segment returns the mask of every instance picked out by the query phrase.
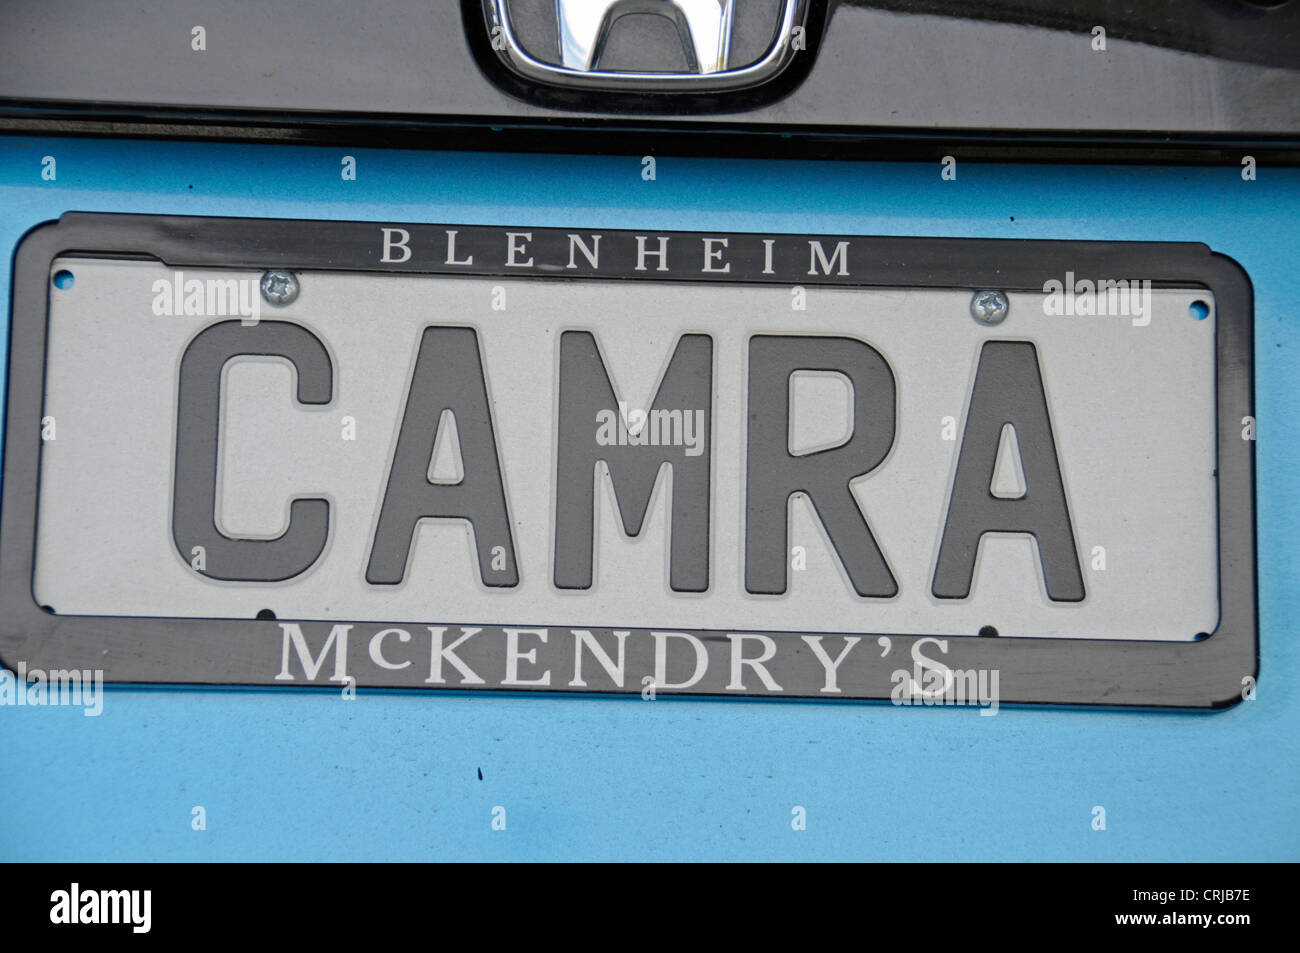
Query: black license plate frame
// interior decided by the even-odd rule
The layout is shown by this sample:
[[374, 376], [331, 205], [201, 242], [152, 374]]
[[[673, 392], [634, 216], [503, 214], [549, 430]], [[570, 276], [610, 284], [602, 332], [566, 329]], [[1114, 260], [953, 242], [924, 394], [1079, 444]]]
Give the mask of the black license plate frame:
[[[72, 213], [29, 230], [15, 254], [8, 371], [0, 532], [0, 659], [9, 669], [99, 670], [108, 683], [176, 685], [353, 687], [655, 695], [644, 674], [652, 671], [650, 627], [630, 630], [625, 684], [617, 686], [593, 665], [584, 684], [529, 685], [426, 680], [428, 666], [395, 671], [372, 662], [366, 643], [389, 624], [367, 620], [256, 620], [56, 616], [38, 606], [32, 591], [41, 449], [40, 433], [51, 263], [61, 255], [156, 259], [170, 266], [511, 276], [502, 258], [506, 232], [526, 233], [538, 259], [559, 258], [571, 230], [560, 228]], [[704, 237], [729, 239], [730, 273], [637, 271], [631, 262], [582, 276], [613, 280], [710, 281], [1038, 291], [1050, 277], [1070, 272], [1135, 275], [1159, 284], [1204, 287], [1215, 296], [1220, 621], [1208, 638], [1184, 643], [1059, 639], [947, 638], [940, 658], [955, 671], [998, 671], [1001, 704], [1215, 710], [1240, 702], [1258, 675], [1253, 439], [1242, 439], [1243, 420], [1253, 417], [1253, 301], [1250, 281], [1239, 264], [1201, 244], [728, 233], [601, 229], [607, 248], [630, 247], [638, 235], [698, 242]], [[910, 663], [910, 651], [925, 636], [865, 632], [859, 658], [841, 672], [836, 693], [823, 691], [822, 669], [806, 646], [789, 654], [783, 691], [727, 690], [724, 675], [734, 644], [726, 631], [698, 631], [716, 676], [674, 694], [698, 696], [898, 700], [891, 672]], [[861, 266], [851, 274], [807, 274], [792, 260], [767, 257], [768, 241], [848, 243]], [[337, 624], [357, 633], [339, 644], [345, 670], [324, 664], [315, 680], [302, 673], [286, 678], [290, 624], [312, 634], [314, 655]], [[473, 266], [446, 264], [439, 255], [412, 255], [403, 261], [382, 261], [381, 230], [397, 228], [409, 236], [411, 247], [434, 244], [454, 229], [461, 261], [472, 256]], [[504, 628], [485, 626], [458, 655], [471, 669], [499, 670], [507, 646]], [[548, 668], [573, 672], [575, 646], [557, 637], [539, 646]], [[892, 657], [866, 651], [878, 636], [890, 638]], [[458, 620], [430, 620], [431, 625], [458, 625]]]

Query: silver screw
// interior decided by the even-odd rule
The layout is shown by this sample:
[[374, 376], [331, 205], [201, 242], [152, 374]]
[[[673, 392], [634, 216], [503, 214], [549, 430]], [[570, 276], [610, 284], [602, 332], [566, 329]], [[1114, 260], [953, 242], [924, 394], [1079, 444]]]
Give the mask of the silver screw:
[[1009, 309], [1009, 301], [1003, 292], [991, 290], [983, 290], [975, 293], [971, 301], [970, 308], [971, 313], [975, 320], [985, 325], [995, 325], [1001, 323], [1007, 316]]
[[272, 270], [264, 273], [260, 282], [260, 288], [263, 298], [273, 306], [285, 306], [293, 302], [298, 296], [300, 289], [298, 279], [291, 272], [279, 270]]

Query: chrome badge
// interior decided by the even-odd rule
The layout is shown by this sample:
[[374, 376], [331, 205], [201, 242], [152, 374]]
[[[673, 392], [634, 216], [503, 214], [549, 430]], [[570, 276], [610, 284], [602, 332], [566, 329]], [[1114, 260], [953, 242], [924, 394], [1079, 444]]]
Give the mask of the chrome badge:
[[[736, 26], [737, 0], [555, 0], [555, 60], [551, 62], [530, 50], [520, 36], [519, 25], [511, 15], [511, 0], [483, 0], [492, 48], [511, 71], [528, 80], [553, 86], [630, 91], [666, 91], [701, 92], [734, 90], [758, 85], [772, 79], [786, 67], [803, 44], [801, 33], [808, 0], [781, 0], [767, 50], [757, 58], [733, 68], [733, 33]], [[664, 70], [600, 68], [615, 23], [628, 14], [650, 14], [671, 21], [681, 41], [687, 69], [681, 70], [678, 63], [664, 63]]]

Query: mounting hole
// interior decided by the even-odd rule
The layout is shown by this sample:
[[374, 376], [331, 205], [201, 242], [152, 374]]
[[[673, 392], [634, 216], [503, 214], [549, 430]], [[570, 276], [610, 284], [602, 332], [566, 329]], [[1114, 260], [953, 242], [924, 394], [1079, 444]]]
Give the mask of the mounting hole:
[[265, 608], [258, 611], [256, 615], [256, 620], [269, 621], [277, 619], [274, 611], [268, 608]]
[[1189, 307], [1189, 314], [1196, 320], [1204, 320], [1210, 315], [1210, 306], [1205, 300], [1197, 299], [1192, 302]]
[[1193, 641], [1200, 642], [1209, 639], [1212, 634], [1204, 632], [1198, 632], [1194, 637]]
[[61, 290], [67, 290], [73, 287], [75, 281], [75, 277], [71, 271], [62, 269], [54, 273], [52, 280], [55, 286]]
[[989, 638], [995, 638], [999, 636], [997, 628], [991, 625], [986, 625], [981, 627], [978, 633], [978, 637]]
[[57, 614], [52, 606], [43, 604], [39, 606], [43, 611], [52, 615]]

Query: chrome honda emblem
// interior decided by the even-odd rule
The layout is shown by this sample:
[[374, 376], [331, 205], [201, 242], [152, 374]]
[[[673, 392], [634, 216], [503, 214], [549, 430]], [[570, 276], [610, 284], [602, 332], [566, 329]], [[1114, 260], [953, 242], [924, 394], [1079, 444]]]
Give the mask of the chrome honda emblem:
[[[529, 80], [555, 85], [648, 91], [696, 91], [738, 89], [763, 83], [778, 74], [803, 47], [801, 33], [807, 0], [783, 0], [771, 47], [758, 60], [735, 68], [729, 67], [735, 0], [555, 0], [558, 43], [557, 62], [547, 62], [527, 52], [510, 17], [510, 0], [483, 0], [493, 49], [511, 70]], [[686, 57], [687, 71], [628, 71], [597, 68], [615, 22], [627, 14], [655, 14], [670, 20], [676, 28]]]
[[714, 73], [726, 70], [735, 0], [556, 0], [560, 51], [563, 67], [589, 72], [593, 71], [615, 21], [622, 16], [633, 13], [648, 13], [662, 15], [673, 22], [682, 40], [690, 68], [697, 74]]

